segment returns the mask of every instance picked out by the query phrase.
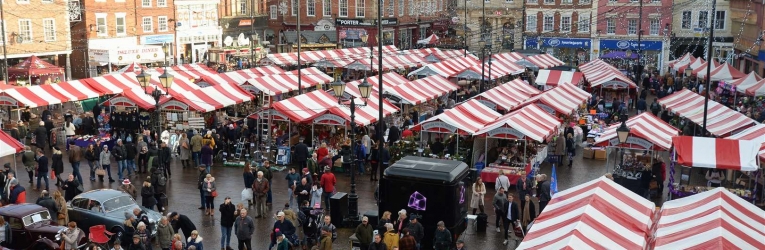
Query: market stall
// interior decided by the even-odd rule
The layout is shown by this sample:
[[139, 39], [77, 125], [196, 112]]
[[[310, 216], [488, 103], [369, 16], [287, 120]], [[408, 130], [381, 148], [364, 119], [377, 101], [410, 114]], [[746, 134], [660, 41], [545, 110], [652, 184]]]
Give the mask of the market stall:
[[10, 135], [3, 131], [0, 131], [0, 157], [6, 157], [4, 156], [14, 155], [13, 165], [14, 163], [14, 172], [18, 171], [16, 167], [17, 162], [15, 158], [16, 154], [21, 152], [24, 150], [24, 146], [22, 143], [15, 139]]
[[[760, 171], [750, 172], [743, 172], [732, 178], [735, 182], [734, 186], [758, 191], [754, 193], [755, 197], [759, 196], [759, 201], [765, 200], [765, 192], [763, 192], [765, 185], [765, 176], [762, 171], [763, 163], [765, 160], [765, 124], [758, 124], [728, 137], [725, 139], [740, 140], [750, 140], [755, 142], [762, 141], [759, 151], [759, 158], [761, 169]], [[760, 175], [758, 179], [757, 173]]]
[[545, 86], [554, 87], [560, 85], [558, 84], [567, 83], [572, 84], [576, 86], [580, 86], [582, 79], [583, 81], [583, 76], [581, 72], [577, 72], [554, 70], [544, 70], [539, 70], [538, 74], [535, 80], [535, 83], [540, 86]]
[[[395, 96], [400, 99], [402, 104], [414, 105], [418, 105], [448, 94], [459, 89], [459, 86], [450, 82], [443, 77], [435, 75], [436, 76], [431, 76], [410, 82], [397, 85], [384, 90], [386, 94]], [[425, 79], [440, 78], [440, 81], [435, 81], [433, 85]]]
[[547, 54], [537, 54], [539, 55], [534, 55], [526, 57], [527, 60], [535, 65], [539, 67], [539, 69], [545, 69], [554, 67], [564, 65], [564, 62], [563, 62], [551, 55]]
[[[696, 68], [692, 71], [692, 75], [696, 75], [699, 79], [704, 79], [706, 75], [709, 63], [708, 61]], [[718, 60], [712, 60], [712, 68], [710, 72], [719, 67], [720, 66], [719, 62], [716, 61]]]
[[234, 71], [215, 74], [216, 75], [206, 75], [201, 77], [202, 81], [209, 83], [210, 85], [214, 85], [226, 83], [234, 83], [238, 85], [244, 84], [248, 80], [254, 78], [261, 77], [265, 75], [281, 74], [285, 72], [281, 68], [270, 66], [262, 66], [260, 67]]
[[240, 86], [253, 94], [259, 94], [261, 91], [270, 96], [280, 97], [284, 93], [288, 93], [300, 89], [298, 83], [299, 81], [303, 89], [307, 89], [315, 86], [319, 84], [326, 84], [332, 81], [334, 79], [314, 67], [310, 67], [301, 69], [301, 79], [298, 79], [298, 75], [297, 70], [278, 74], [267, 75], [250, 79]]
[[736, 85], [736, 91], [747, 95], [756, 97], [765, 96], [765, 81], [754, 72], [752, 72], [745, 77], [735, 80], [730, 84]]
[[409, 73], [408, 76], [416, 76], [423, 77], [433, 75], [439, 75], [446, 78], [450, 77], [474, 65], [480, 64], [479, 61], [471, 57], [457, 57], [430, 64], [425, 65], [422, 67]]
[[[712, 134], [718, 136], [725, 136], [733, 132], [750, 126], [756, 123], [754, 120], [713, 100], [708, 100], [707, 130]], [[689, 119], [694, 123], [700, 125], [704, 123], [704, 106], [705, 98], [687, 89], [683, 89], [663, 98], [657, 102], [670, 111], [681, 117]]]
[[735, 194], [724, 188], [715, 188], [715, 189], [685, 198], [664, 202], [656, 222], [652, 245], [654, 250], [697, 249], [765, 249], [765, 213], [759, 208], [741, 199]]
[[691, 61], [695, 60], [695, 57], [692, 56], [691, 53], [687, 53], [682, 56], [681, 57], [674, 60], [669, 61], [667, 64], [670, 69], [675, 70], [675, 72], [680, 72], [681, 75], [682, 73], [683, 72], [679, 71], [678, 71], [674, 68], [679, 68], [683, 66], [687, 65], [691, 63]]
[[500, 53], [494, 54], [493, 53], [492, 58], [494, 58], [502, 60], [507, 60], [513, 62], [514, 62], [525, 59], [526, 57], [521, 54], [517, 52], [507, 52], [503, 53]]
[[8, 78], [10, 82], [20, 86], [27, 85], [36, 84], [38, 85], [58, 82], [64, 79], [64, 68], [56, 66], [41, 59], [33, 55], [23, 61], [13, 66], [7, 67]]
[[530, 98], [517, 107], [528, 104], [534, 103], [549, 113], [559, 116], [569, 116], [576, 113], [581, 104], [585, 103], [591, 96], [589, 93], [571, 84], [561, 84], [556, 87], [538, 95]]
[[603, 107], [599, 108], [602, 113], [619, 107], [612, 107], [614, 99], [618, 100], [622, 103], [629, 105], [633, 102], [636, 96], [636, 92], [631, 90], [637, 90], [637, 85], [621, 71], [607, 63], [598, 59], [579, 67], [593, 91], [597, 90], [604, 101]]
[[726, 62], [710, 72], [710, 81], [731, 81], [737, 79], [742, 78], [746, 76], [746, 74], [741, 72]]
[[502, 110], [506, 111], [515, 109], [516, 107], [529, 99], [542, 93], [541, 91], [533, 87], [523, 80], [517, 79], [511, 81], [490, 89], [478, 95], [473, 98], [494, 110]]
[[692, 70], [696, 69], [702, 66], [706, 61], [701, 58], [692, 58], [690, 62], [688, 63], [681, 63], [675, 64], [672, 68], [677, 72], [685, 72], [686, 69], [689, 68]]
[[517, 249], [521, 250], [530, 249], [578, 249], [582, 248], [603, 249], [645, 249], [648, 244], [648, 238], [651, 233], [652, 221], [655, 209], [655, 204], [633, 193], [605, 177], [596, 179], [554, 194], [549, 203], [539, 215]]
[[478, 138], [473, 145], [473, 162], [476, 162], [476, 166], [488, 166], [478, 170], [483, 182], [494, 183], [502, 170], [513, 185], [519, 179], [533, 173], [546, 158], [547, 152], [546, 146], [541, 144], [556, 134], [562, 121], [535, 105], [531, 104], [499, 118], [495, 121], [488, 124], [483, 128], [475, 132], [475, 137], [479, 137], [485, 143], [481, 144]]

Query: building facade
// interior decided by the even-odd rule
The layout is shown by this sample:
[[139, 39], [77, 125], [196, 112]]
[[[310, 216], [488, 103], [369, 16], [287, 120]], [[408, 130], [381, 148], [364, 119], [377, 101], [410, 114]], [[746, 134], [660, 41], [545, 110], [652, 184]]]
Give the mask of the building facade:
[[161, 58], [163, 64], [172, 64], [175, 60], [175, 39], [176, 25], [175, 0], [140, 0], [140, 6], [136, 6], [136, 33], [139, 45], [145, 45], [142, 47], [148, 47], [161, 46], [162, 52], [165, 58]]
[[219, 9], [220, 22], [223, 30], [223, 46], [228, 48], [245, 47], [250, 47], [250, 40], [255, 41], [262, 40], [268, 36], [273, 36], [273, 33], [266, 34], [268, 11], [264, 8], [265, 0], [220, 0]]
[[[609, 57], [628, 50], [633, 53], [633, 57], [638, 58], [638, 54], [642, 54], [641, 63], [649, 69], [663, 69], [663, 64], [669, 60], [669, 41], [672, 30], [673, 0], [600, 0], [597, 4], [597, 14], [596, 37], [593, 41], [592, 58]], [[636, 64], [636, 60], [627, 60], [627, 64]], [[640, 12], [640, 1], [642, 1], [642, 19]]]
[[[17, 0], [3, 2], [3, 12], [4, 20], [0, 21], [5, 29], [2, 40], [4, 52], [8, 60], [8, 66], [12, 66], [34, 55], [50, 63], [69, 69], [68, 65], [70, 62], [77, 63], [77, 61], [73, 61], [68, 57], [72, 52], [72, 44], [69, 38], [70, 34], [68, 6], [64, 2], [49, 0]], [[71, 77], [71, 71], [67, 70], [66, 74], [67, 78]]]
[[417, 40], [422, 39], [432, 34], [445, 34], [449, 27], [450, 19], [447, 9], [448, 1], [444, 0], [382, 0], [381, 22], [383, 27], [382, 38], [378, 39], [377, 19], [378, 1], [360, 0], [269, 0], [269, 29], [273, 31], [274, 35], [272, 44], [293, 44], [292, 49], [296, 49], [297, 37], [297, 18], [300, 14], [301, 39], [302, 49], [323, 49], [341, 47], [375, 46], [380, 42], [386, 45], [394, 45], [401, 49], [413, 48]]
[[715, 13], [711, 14], [712, 10], [712, 1], [676, 0], [672, 25], [672, 32], [670, 36], [670, 60], [680, 57], [687, 53], [689, 53], [696, 57], [707, 58], [707, 53], [709, 30], [714, 28], [713, 49], [713, 58], [721, 62], [723, 61], [732, 62], [733, 54], [733, 37], [731, 33], [732, 24], [731, 20], [730, 1], [717, 1], [716, 6]]
[[[475, 51], [482, 36], [476, 34], [486, 33], [485, 40], [490, 40], [493, 48], [496, 46], [503, 49], [509, 50], [522, 48], [523, 34], [522, 30], [523, 26], [522, 18], [524, 15], [523, 10], [524, 0], [469, 0], [465, 1], [456, 1], [456, 20], [460, 20], [456, 25], [457, 35], [467, 39], [467, 45]], [[467, 24], [467, 35], [462, 31], [465, 24]]]
[[765, 6], [762, 2], [745, 0], [730, 0], [731, 27], [731, 31], [734, 41], [734, 53], [733, 60], [736, 67], [743, 72], [748, 73], [753, 71], [757, 73], [761, 76], [765, 73], [763, 69], [765, 66], [765, 47], [762, 46], [762, 42], [765, 38], [765, 23], [763, 16], [765, 10]]
[[555, 56], [569, 65], [573, 66], [590, 61], [593, 41], [591, 37], [593, 17], [597, 16], [597, 10], [593, 9], [593, 0], [526, 0], [525, 12], [526, 18], [524, 23], [525, 31], [525, 49], [539, 49]]
[[206, 61], [209, 57], [208, 52], [210, 48], [221, 46], [222, 42], [222, 28], [219, 22], [218, 10], [219, 0], [175, 0], [175, 36], [177, 63], [194, 63]]

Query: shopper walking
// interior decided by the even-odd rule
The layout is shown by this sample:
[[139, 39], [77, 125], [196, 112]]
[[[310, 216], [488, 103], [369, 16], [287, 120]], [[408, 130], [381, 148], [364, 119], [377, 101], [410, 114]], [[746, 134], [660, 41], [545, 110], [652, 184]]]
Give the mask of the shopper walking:
[[255, 228], [253, 219], [247, 216], [247, 210], [242, 208], [239, 212], [239, 215], [234, 222], [234, 231], [238, 241], [238, 249], [241, 250], [249, 250], [253, 249], [251, 240], [253, 233], [254, 235]]

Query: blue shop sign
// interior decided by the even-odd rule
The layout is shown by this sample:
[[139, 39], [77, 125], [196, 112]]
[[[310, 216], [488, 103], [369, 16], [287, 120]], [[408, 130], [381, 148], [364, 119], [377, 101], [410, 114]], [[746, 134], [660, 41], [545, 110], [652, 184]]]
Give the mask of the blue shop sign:
[[[566, 48], [591, 48], [591, 40], [586, 38], [542, 38], [542, 43], [541, 47]], [[536, 48], [538, 43], [537, 38], [528, 38], [526, 41], [526, 48]]]
[[174, 43], [174, 35], [172, 34], [165, 34], [163, 35], [153, 35], [141, 36], [141, 44], [157, 44], [170, 43]]
[[[606, 49], [613, 50], [628, 50], [626, 49], [634, 50], [638, 50], [638, 42], [635, 40], [607, 40], [605, 39], [600, 41], [600, 49], [602, 50]], [[640, 50], [649, 50], [658, 51], [662, 50], [663, 45], [661, 41], [640, 41]]]
[[765, 61], [765, 50], [761, 50], [759, 51], [758, 52], [758, 61]]

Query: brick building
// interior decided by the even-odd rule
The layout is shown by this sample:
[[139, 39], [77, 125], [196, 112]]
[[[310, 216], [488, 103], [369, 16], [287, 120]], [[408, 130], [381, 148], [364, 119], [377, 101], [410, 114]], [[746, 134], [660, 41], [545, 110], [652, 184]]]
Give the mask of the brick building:
[[[456, 34], [464, 37], [464, 32], [462, 32], [462, 26], [467, 22], [467, 45], [472, 49], [477, 51], [478, 42], [481, 37], [479, 35], [483, 27], [487, 34], [498, 34], [491, 38], [493, 46], [500, 46], [504, 49], [518, 49], [522, 48], [522, 20], [524, 4], [523, 0], [468, 0], [466, 1], [456, 1], [456, 18], [461, 21], [455, 25]], [[481, 21], [485, 16], [485, 23], [482, 28]], [[499, 38], [499, 42], [497, 44], [497, 38]], [[467, 16], [464, 15], [467, 11]]]
[[593, 4], [591, 0], [526, 0], [524, 29], [524, 44], [526, 49], [541, 49], [569, 64], [574, 66], [580, 63], [584, 63], [590, 60], [592, 45], [591, 35], [592, 31], [593, 17], [597, 16], [597, 11], [593, 9]]
[[758, 73], [761, 77], [765, 73], [763, 69], [765, 66], [765, 49], [762, 45], [762, 41], [765, 40], [765, 21], [763, 17], [765, 9], [765, 4], [759, 1], [739, 0], [730, 0], [731, 21], [731, 32], [733, 36], [735, 56], [733, 57], [734, 65], [743, 72], [748, 73], [753, 71]]
[[712, 8], [711, 1], [675, 0], [674, 16], [672, 22], [672, 28], [670, 49], [671, 53], [669, 59], [672, 60], [689, 53], [697, 57], [707, 58], [708, 39], [708, 31], [712, 22], [712, 17], [714, 17], [714, 22], [713, 57], [719, 61], [731, 61], [733, 53], [733, 42], [734, 38], [731, 32], [730, 1], [717, 1], [714, 16], [710, 15]]

